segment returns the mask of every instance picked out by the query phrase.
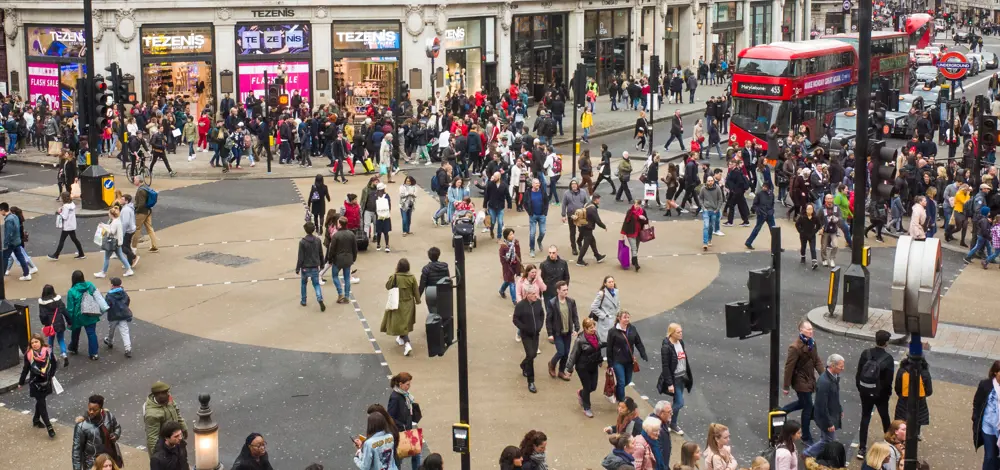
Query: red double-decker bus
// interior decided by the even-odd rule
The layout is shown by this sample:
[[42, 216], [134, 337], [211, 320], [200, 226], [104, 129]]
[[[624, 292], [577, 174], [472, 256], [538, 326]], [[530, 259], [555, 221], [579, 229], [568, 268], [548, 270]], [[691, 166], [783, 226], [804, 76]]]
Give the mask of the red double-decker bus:
[[806, 125], [810, 142], [818, 142], [824, 131], [823, 124], [828, 124], [836, 113], [848, 109], [856, 93], [857, 73], [857, 56], [853, 47], [845, 42], [826, 39], [798, 42], [780, 42], [748, 48], [739, 53], [732, 80], [732, 109], [730, 131], [742, 146], [747, 139], [766, 146], [766, 135], [772, 124], [778, 125], [778, 135], [785, 136], [798, 125]]
[[[884, 77], [890, 80], [891, 88], [900, 90], [904, 94], [910, 90], [909, 83], [909, 52], [908, 45], [909, 39], [907, 34], [903, 32], [881, 31], [873, 31], [871, 38], [871, 51], [872, 55], [871, 70], [873, 77]], [[851, 44], [858, 53], [859, 33], [840, 34], [823, 36], [824, 39], [833, 39]], [[881, 85], [880, 80], [872, 80], [872, 92], [877, 91]]]

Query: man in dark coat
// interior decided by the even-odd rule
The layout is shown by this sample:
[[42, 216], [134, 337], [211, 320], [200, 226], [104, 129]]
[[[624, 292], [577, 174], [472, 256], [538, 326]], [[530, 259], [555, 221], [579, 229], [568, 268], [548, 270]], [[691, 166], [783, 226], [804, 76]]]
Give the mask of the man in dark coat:
[[520, 333], [521, 340], [525, 353], [525, 357], [521, 362], [522, 375], [527, 378], [528, 390], [532, 393], [536, 393], [535, 380], [533, 362], [537, 354], [539, 341], [539, 334], [545, 322], [544, 308], [539, 298], [539, 294], [533, 285], [525, 285], [523, 292], [524, 297], [515, 306], [513, 316], [513, 324]]
[[356, 262], [358, 249], [356, 232], [347, 229], [347, 217], [342, 217], [337, 221], [338, 230], [332, 237], [328, 251], [327, 260], [335, 268], [332, 278], [338, 293], [337, 303], [344, 304], [349, 302], [351, 291], [351, 266]]
[[782, 407], [782, 411], [789, 413], [802, 409], [802, 441], [808, 443], [813, 442], [809, 424], [813, 416], [813, 396], [816, 386], [816, 376], [823, 373], [823, 367], [822, 362], [818, 355], [817, 349], [813, 336], [813, 325], [807, 321], [801, 321], [798, 326], [799, 337], [789, 346], [783, 374], [783, 392], [787, 397], [790, 388], [794, 390], [797, 396], [797, 400]]
[[560, 280], [555, 283], [556, 297], [552, 298], [546, 302], [547, 312], [545, 323], [549, 338], [556, 345], [556, 352], [548, 363], [548, 369], [551, 377], [558, 377], [566, 381], [570, 381], [570, 376], [567, 372], [567, 361], [569, 356], [573, 333], [580, 333], [580, 323], [576, 301], [568, 296], [569, 286], [567, 281]]
[[[894, 358], [886, 349], [892, 334], [884, 330], [878, 330], [875, 335], [875, 347], [868, 349], [860, 356], [855, 379], [862, 406], [861, 425], [859, 435], [860, 446], [857, 455], [864, 457], [867, 451], [868, 433], [872, 412], [875, 408], [880, 415], [883, 432], [888, 431], [890, 425], [889, 402], [893, 390]], [[877, 384], [862, 382], [862, 373], [869, 364], [873, 364], [878, 372]]]
[[[436, 247], [431, 247], [427, 253], [430, 261], [422, 268], [418, 288], [418, 294], [422, 296], [428, 287], [437, 286], [440, 280], [450, 277], [449, 267], [447, 263], [439, 261], [441, 253], [440, 249]], [[431, 304], [429, 298], [427, 303], [429, 309]]]
[[567, 262], [559, 257], [557, 246], [553, 245], [548, 248], [548, 256], [539, 266], [541, 278], [546, 287], [545, 292], [541, 293], [546, 304], [557, 295], [557, 283], [562, 281], [568, 284], [570, 281], [570, 275]]
[[845, 359], [838, 354], [833, 354], [828, 357], [826, 371], [818, 378], [816, 385], [815, 414], [816, 423], [820, 431], [820, 439], [803, 451], [804, 456], [816, 456], [828, 442], [836, 440], [836, 430], [842, 427], [843, 408], [840, 397], [839, 380], [845, 366]]
[[669, 146], [672, 141], [676, 139], [679, 143], [682, 150], [686, 150], [683, 141], [683, 121], [680, 110], [675, 110], [674, 116], [672, 117], [671, 124], [670, 135], [664, 146], [665, 150], [669, 150]]
[[161, 437], [157, 442], [150, 460], [150, 470], [189, 470], [190, 468], [188, 461], [186, 447], [186, 443], [183, 438], [183, 429], [179, 423], [172, 421], [165, 423], [161, 431]]

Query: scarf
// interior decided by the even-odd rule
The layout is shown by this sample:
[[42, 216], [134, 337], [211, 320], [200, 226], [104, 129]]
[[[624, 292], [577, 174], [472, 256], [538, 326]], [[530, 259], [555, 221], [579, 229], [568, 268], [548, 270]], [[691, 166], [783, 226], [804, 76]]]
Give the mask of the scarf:
[[412, 414], [412, 407], [414, 399], [409, 392], [405, 391], [398, 387], [393, 387], [393, 391], [397, 392], [405, 398], [406, 404]]
[[627, 415], [618, 415], [617, 419], [616, 428], [616, 432], [620, 434], [626, 430], [628, 425], [636, 416], [635, 410]]
[[613, 449], [612, 454], [619, 457], [624, 460], [628, 464], [632, 464], [634, 461], [634, 457], [630, 454], [620, 449]]
[[535, 452], [531, 455], [530, 459], [537, 464], [537, 468], [541, 470], [549, 470], [546, 462], [546, 455], [544, 452], [540, 453]]
[[[596, 349], [599, 349], [599, 341], [597, 336], [596, 335], [592, 335], [588, 333], [584, 333], [584, 337], [588, 342], [590, 345]], [[996, 384], [995, 380], [993, 384]]]
[[617, 292], [617, 288], [606, 288], [607, 291], [614, 297], [615, 297]]
[[[43, 364], [47, 359], [50, 348], [44, 345], [37, 354], [31, 349], [28, 350], [27, 355], [29, 361], [37, 361]], [[996, 383], [994, 380], [994, 384]]]
[[511, 241], [507, 243], [508, 249], [507, 254], [506, 252], [505, 258], [508, 263], [513, 263], [516, 257], [515, 241]]
[[810, 352], [814, 349], [815, 343], [814, 338], [807, 337], [803, 334], [800, 333], [799, 338], [807, 347]]
[[[659, 468], [661, 463], [665, 463], [663, 458], [661, 444], [659, 440], [651, 438], [644, 429], [641, 434], [644, 438], [649, 446], [651, 452], [656, 461], [657, 465], [658, 466], [653, 468]], [[665, 468], [665, 465], [662, 466]]]
[[[997, 399], [1000, 400], [1000, 384], [995, 377], [992, 381], [993, 386], [993, 390], [996, 395]], [[997, 425], [1000, 429], [1000, 412], [997, 415]], [[1000, 448], [1000, 442], [998, 442], [998, 448]], [[47, 349], [46, 347], [42, 350]]]

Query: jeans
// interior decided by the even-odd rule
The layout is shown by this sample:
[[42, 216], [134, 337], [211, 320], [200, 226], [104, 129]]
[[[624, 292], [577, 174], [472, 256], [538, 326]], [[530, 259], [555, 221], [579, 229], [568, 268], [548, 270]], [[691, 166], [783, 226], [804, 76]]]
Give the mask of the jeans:
[[[349, 265], [348, 267], [335, 267], [335, 272], [331, 277], [339, 295], [349, 299], [351, 294], [350, 290], [351, 288], [350, 273], [351, 269]], [[343, 280], [343, 285], [341, 285], [341, 277]], [[303, 284], [303, 290], [304, 288], [304, 282]]]
[[696, 90], [692, 89], [690, 90], [689, 91], [689, 103], [694, 103], [695, 99], [695, 91]]
[[7, 135], [9, 135], [8, 154], [13, 154], [16, 147], [17, 138], [17, 134], [15, 133], [11, 133]]
[[893, 229], [897, 232], [902, 232], [902, 217], [904, 213], [904, 208], [900, 198], [897, 196], [891, 200], [890, 208], [892, 221], [891, 225]]
[[873, 408], [878, 410], [881, 421], [883, 433], [887, 431], [890, 425], [889, 402], [889, 398], [873, 398], [861, 396], [862, 411], [861, 416], [861, 423], [859, 437], [860, 449], [867, 449], [869, 425], [871, 421]]
[[1000, 456], [998, 456], [998, 448], [997, 446], [998, 436], [986, 434], [981, 431], [984, 448], [984, 457], [982, 470], [1000, 470]]
[[513, 304], [516, 306], [517, 305], [515, 282], [504, 282], [500, 287], [499, 291], [502, 295], [505, 289], [509, 289], [509, 294]]
[[105, 341], [113, 345], [115, 337], [115, 332], [118, 331], [121, 335], [125, 351], [130, 351], [131, 349], [130, 331], [128, 322], [123, 320], [116, 321], [109, 321], [109, 327], [108, 334]]
[[852, 243], [852, 237], [851, 230], [846, 220], [847, 219], [841, 219], [840, 224], [840, 228], [845, 236], [846, 244], [851, 245]]
[[553, 118], [556, 124], [560, 136], [563, 136], [563, 117], [565, 116], [559, 115], [554, 115]]
[[675, 377], [674, 384], [674, 393], [672, 405], [673, 411], [670, 424], [670, 428], [677, 429], [677, 424], [680, 410], [684, 407], [684, 393], [685, 393], [683, 381], [679, 377]]
[[549, 197], [546, 203], [555, 202], [557, 205], [559, 202], [559, 197], [557, 193], [557, 183], [561, 176], [562, 175], [555, 175], [549, 178]]
[[585, 142], [586, 141], [589, 139], [590, 129], [592, 128], [588, 127], [584, 127], [583, 130], [582, 138]]
[[985, 249], [987, 257], [992, 256], [993, 251], [991, 241], [986, 237], [978, 234], [976, 243], [972, 247], [967, 254], [965, 258], [967, 259], [971, 259], [973, 255], [981, 249]]
[[194, 141], [190, 141], [188, 142], [189, 150], [189, 157], [195, 155], [195, 145]]
[[20, 250], [16, 247], [13, 249], [4, 249], [2, 252], [2, 263], [5, 268], [11, 260], [11, 256], [15, 257], [22, 269], [23, 276], [28, 276], [28, 265], [27, 261], [24, 257]]
[[438, 195], [439, 203], [439, 209], [435, 213], [433, 217], [434, 221], [445, 221], [444, 217], [447, 213], [447, 209], [449, 205], [448, 202], [447, 196], [443, 195]]
[[487, 212], [490, 216], [491, 220], [490, 232], [495, 234], [498, 238], [502, 236], [503, 227], [504, 219], [504, 209], [497, 209], [487, 208]]
[[570, 353], [572, 334], [567, 333], [567, 334], [554, 335], [554, 344], [556, 348], [556, 352], [549, 362], [550, 368], [558, 362], [558, 367], [557, 372], [565, 372], [569, 353]]
[[49, 337], [48, 341], [54, 355], [54, 348], [53, 346], [57, 341], [62, 357], [66, 357], [68, 352], [64, 338], [64, 332], [58, 332], [53, 336]]
[[625, 388], [632, 380], [633, 369], [631, 364], [623, 364], [615, 362], [612, 367], [616, 378], [615, 395], [617, 403], [623, 401], [625, 397]]
[[400, 210], [402, 222], [402, 229], [403, 233], [410, 233], [410, 226], [413, 209], [412, 208], [408, 210]]
[[809, 246], [811, 258], [815, 264], [817, 255], [816, 254], [816, 237], [804, 238], [800, 235], [800, 255], [804, 260], [807, 246]]
[[314, 288], [318, 303], [323, 301], [322, 291], [319, 282], [319, 268], [302, 268], [301, 273], [300, 296], [302, 305], [306, 303], [306, 292], [307, 282], [311, 281]]
[[[90, 356], [98, 356], [98, 340], [96, 332], [96, 324], [85, 326], [83, 328], [86, 332], [88, 340], [88, 352]], [[68, 350], [73, 352], [77, 352], [79, 346], [80, 328], [71, 330], [71, 339]]]
[[775, 223], [773, 213], [771, 213], [764, 217], [760, 214], [758, 214], [754, 228], [745, 243], [747, 245], [751, 245], [757, 236], [761, 228], [766, 221], [769, 227], [775, 227]]
[[[35, 267], [35, 266], [31, 258], [27, 253], [25, 249], [23, 244], [14, 249], [16, 254], [20, 254], [23, 260], [27, 262], [29, 268]], [[10, 270], [12, 267], [14, 261], [17, 260], [19, 266], [23, 266], [22, 260], [18, 257], [13, 257], [8, 260], [6, 267], [5, 265], [5, 270]]]
[[119, 244], [114, 251], [106, 250], [104, 252], [104, 261], [103, 266], [102, 273], [107, 273], [109, 266], [110, 258], [113, 253], [117, 254], [118, 258], [121, 262], [125, 271], [127, 272], [131, 270], [131, 267], [128, 259], [125, 255], [123, 251], [121, 246]]
[[836, 431], [830, 431], [826, 429], [819, 429], [820, 437], [814, 444], [810, 445], [802, 452], [803, 456], [814, 457], [821, 451], [826, 444], [828, 442], [836, 440]]
[[812, 438], [809, 424], [812, 418], [813, 410], [812, 392], [800, 392], [796, 391], [797, 400], [782, 407], [781, 410], [787, 413], [802, 410], [801, 422], [802, 424], [802, 438], [803, 442], [811, 442]]
[[686, 150], [684, 146], [683, 140], [683, 136], [678, 133], [671, 132], [670, 136], [665, 144], [665, 149], [669, 151], [669, 146], [676, 138], [682, 150]]
[[538, 234], [537, 239], [537, 243], [540, 249], [546, 232], [546, 215], [531, 215], [529, 218], [529, 249], [534, 252], [536, 244], [536, 229]]
[[702, 210], [703, 226], [703, 245], [706, 245], [712, 241], [713, 233], [720, 219], [721, 215], [720, 211]]

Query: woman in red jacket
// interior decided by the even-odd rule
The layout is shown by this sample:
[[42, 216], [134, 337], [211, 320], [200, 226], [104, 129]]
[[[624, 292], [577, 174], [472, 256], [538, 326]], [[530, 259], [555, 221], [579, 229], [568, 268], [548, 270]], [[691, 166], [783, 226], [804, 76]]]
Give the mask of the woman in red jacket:
[[640, 241], [638, 237], [641, 231], [649, 224], [649, 220], [640, 200], [636, 199], [626, 214], [620, 233], [622, 237], [629, 244], [631, 251], [631, 263], [634, 267], [637, 273], [640, 268], [637, 258]]

